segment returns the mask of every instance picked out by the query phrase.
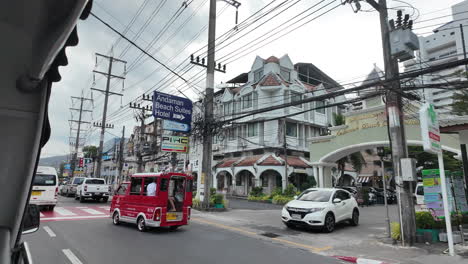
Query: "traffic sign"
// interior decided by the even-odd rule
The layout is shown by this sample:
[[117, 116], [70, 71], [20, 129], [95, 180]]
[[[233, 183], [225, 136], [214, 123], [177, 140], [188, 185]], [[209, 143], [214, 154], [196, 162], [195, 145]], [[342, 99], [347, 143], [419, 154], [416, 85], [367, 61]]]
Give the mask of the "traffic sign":
[[190, 130], [190, 126], [189, 124], [181, 123], [173, 121], [167, 120], [163, 120], [163, 129], [166, 130], [182, 132], [189, 132]]
[[425, 103], [421, 108], [419, 112], [420, 114], [421, 138], [422, 138], [424, 150], [431, 153], [437, 154], [441, 152], [440, 131], [439, 123], [437, 115], [435, 111], [434, 105], [429, 103]]
[[162, 136], [162, 138], [161, 151], [168, 152], [177, 152], [186, 153], [188, 150], [188, 145], [189, 141], [188, 137], [172, 136]]
[[168, 94], [155, 91], [153, 98], [153, 116], [156, 118], [160, 118], [165, 120], [169, 120], [190, 125], [192, 118], [192, 101], [186, 98], [179, 97]]

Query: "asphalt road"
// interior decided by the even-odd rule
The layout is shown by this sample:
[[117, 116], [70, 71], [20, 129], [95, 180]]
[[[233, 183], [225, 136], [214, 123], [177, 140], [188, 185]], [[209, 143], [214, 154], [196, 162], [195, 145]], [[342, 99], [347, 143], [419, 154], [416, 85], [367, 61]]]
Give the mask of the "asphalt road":
[[[195, 220], [189, 225], [181, 228], [176, 231], [160, 230], [154, 230], [144, 233], [138, 232], [134, 225], [124, 225], [114, 226], [109, 219], [93, 219], [46, 222], [41, 224], [40, 228], [37, 232], [23, 237], [29, 243], [32, 255], [36, 264], [62, 263], [83, 264], [106, 263], [118, 264], [139, 263], [191, 263], [195, 264], [222, 263], [256, 263], [260, 264], [265, 263], [315, 263], [319, 264], [338, 263], [335, 259], [315, 254], [308, 250], [298, 248], [266, 238], [264, 239], [221, 227], [215, 224], [205, 223]], [[105, 203], [98, 203], [92, 202], [81, 204], [71, 198], [61, 198], [58, 206], [101, 206]]]

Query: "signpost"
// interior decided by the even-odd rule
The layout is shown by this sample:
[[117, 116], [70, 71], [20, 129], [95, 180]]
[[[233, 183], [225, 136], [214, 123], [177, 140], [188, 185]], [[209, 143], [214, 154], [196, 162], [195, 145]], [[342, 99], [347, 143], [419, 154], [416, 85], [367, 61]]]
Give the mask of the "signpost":
[[190, 124], [181, 123], [168, 120], [163, 120], [163, 129], [166, 130], [181, 132], [189, 132], [190, 130]]
[[159, 118], [185, 124], [190, 126], [192, 118], [192, 100], [184, 98], [175, 96], [168, 94], [155, 91], [153, 98], [153, 115], [155, 118]]
[[162, 136], [161, 151], [170, 152], [175, 152], [184, 153], [188, 152], [188, 144], [189, 140], [188, 137], [174, 136]]
[[438, 158], [439, 167], [440, 175], [440, 184], [442, 195], [444, 213], [446, 225], [448, 242], [450, 256], [454, 256], [454, 249], [452, 231], [451, 220], [449, 208], [447, 189], [447, 184], [443, 160], [443, 156], [441, 147], [440, 136], [440, 128], [438, 120], [437, 113], [435, 112], [434, 105], [430, 103], [425, 103], [421, 108], [419, 112], [420, 116], [421, 131], [421, 135], [423, 143], [424, 150], [433, 154], [437, 154]]

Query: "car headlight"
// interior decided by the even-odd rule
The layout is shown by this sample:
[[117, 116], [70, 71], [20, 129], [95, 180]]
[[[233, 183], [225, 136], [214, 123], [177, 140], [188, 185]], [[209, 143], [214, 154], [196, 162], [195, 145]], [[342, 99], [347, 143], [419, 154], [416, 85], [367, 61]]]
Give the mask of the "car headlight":
[[311, 208], [310, 210], [309, 208], [309, 213], [319, 212], [320, 211], [324, 210], [324, 208]]
[[286, 204], [283, 208], [283, 209], [288, 210], [289, 208]]

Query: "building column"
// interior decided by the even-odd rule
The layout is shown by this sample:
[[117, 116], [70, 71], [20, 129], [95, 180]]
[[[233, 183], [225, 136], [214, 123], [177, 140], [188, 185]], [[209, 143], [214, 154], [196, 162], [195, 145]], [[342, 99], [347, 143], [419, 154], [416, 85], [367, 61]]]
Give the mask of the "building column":
[[282, 188], [283, 192], [285, 190], [287, 186], [287, 182], [288, 174], [285, 170], [286, 169], [283, 169], [282, 182]]
[[320, 181], [318, 175], [318, 168], [317, 166], [313, 166], [313, 176], [315, 179], [317, 188], [318, 187], [320, 187]]
[[318, 173], [319, 183], [319, 187], [323, 188], [325, 187], [324, 182], [324, 167], [322, 166], [318, 166]]

